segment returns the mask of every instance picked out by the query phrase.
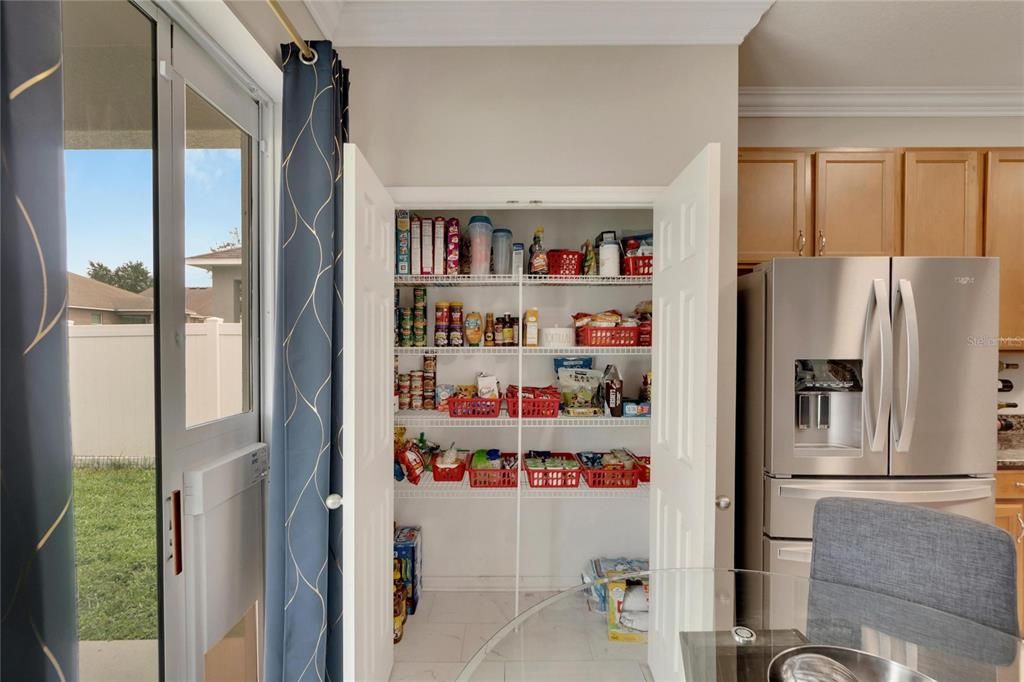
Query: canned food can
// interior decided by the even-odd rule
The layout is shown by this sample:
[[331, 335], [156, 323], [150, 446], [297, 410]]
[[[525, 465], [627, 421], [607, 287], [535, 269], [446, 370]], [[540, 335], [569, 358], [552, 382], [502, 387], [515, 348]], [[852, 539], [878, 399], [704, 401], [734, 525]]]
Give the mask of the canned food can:
[[411, 397], [409, 393], [399, 393], [399, 410], [409, 410], [411, 406]]
[[461, 328], [455, 329], [454, 328], [449, 330], [448, 345], [454, 347], [462, 347], [464, 344], [463, 332]]
[[462, 326], [463, 322], [463, 304], [460, 302], [452, 302], [450, 305], [450, 319], [449, 324], [453, 326]]
[[425, 354], [423, 358], [423, 369], [424, 373], [431, 372], [436, 372], [437, 360], [437, 356], [434, 354]]
[[414, 394], [411, 398], [410, 403], [410, 409], [415, 410], [423, 410], [423, 399], [422, 395], [418, 395]]
[[413, 296], [414, 304], [419, 305], [426, 305], [427, 291], [425, 287], [414, 287]]
[[435, 410], [435, 402], [433, 397], [429, 397], [425, 395], [422, 401], [422, 409], [427, 410]]
[[435, 304], [435, 325], [449, 325], [450, 307], [448, 303], [443, 301]]

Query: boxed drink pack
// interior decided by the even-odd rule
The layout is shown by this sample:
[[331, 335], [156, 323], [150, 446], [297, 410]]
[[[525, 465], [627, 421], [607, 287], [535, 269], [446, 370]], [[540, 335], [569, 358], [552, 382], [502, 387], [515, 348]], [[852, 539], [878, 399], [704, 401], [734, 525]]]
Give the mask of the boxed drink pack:
[[620, 572], [608, 571], [607, 596], [608, 638], [614, 641], [646, 642], [649, 619], [649, 583], [647, 578], [614, 579]]
[[396, 210], [396, 274], [401, 275], [411, 275], [411, 230], [410, 213], [406, 210]]
[[394, 539], [394, 559], [398, 561], [400, 565], [402, 580], [406, 587], [406, 598], [407, 610], [410, 615], [415, 613], [422, 588], [422, 533], [420, 527], [398, 527], [395, 532]]

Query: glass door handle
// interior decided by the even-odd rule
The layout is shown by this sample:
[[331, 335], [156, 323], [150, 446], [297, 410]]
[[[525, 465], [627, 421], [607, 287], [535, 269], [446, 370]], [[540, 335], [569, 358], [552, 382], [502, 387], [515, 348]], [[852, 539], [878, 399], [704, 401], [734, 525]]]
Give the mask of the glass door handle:
[[799, 232], [797, 244], [798, 250], [798, 255], [803, 257], [806, 243], [806, 239], [805, 234], [803, 229], [800, 229]]

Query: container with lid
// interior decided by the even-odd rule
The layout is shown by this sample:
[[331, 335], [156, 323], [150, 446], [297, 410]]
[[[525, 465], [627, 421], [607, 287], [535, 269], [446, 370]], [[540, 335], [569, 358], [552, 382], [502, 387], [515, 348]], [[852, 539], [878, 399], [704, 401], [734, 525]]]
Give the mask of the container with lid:
[[499, 275], [508, 275], [512, 273], [512, 233], [508, 228], [500, 227], [493, 230], [492, 237], [492, 250], [493, 256], [494, 274]]
[[491, 244], [493, 227], [491, 221], [487, 216], [478, 215], [472, 217], [468, 226], [468, 231], [470, 243], [470, 275], [486, 275], [490, 273]]

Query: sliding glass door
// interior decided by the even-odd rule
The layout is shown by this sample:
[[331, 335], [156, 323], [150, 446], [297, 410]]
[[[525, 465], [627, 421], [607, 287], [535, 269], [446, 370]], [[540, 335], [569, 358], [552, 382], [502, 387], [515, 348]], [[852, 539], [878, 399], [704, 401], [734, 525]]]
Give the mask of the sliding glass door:
[[161, 60], [161, 87], [158, 99], [167, 153], [160, 158], [160, 170], [174, 179], [171, 190], [161, 195], [160, 220], [170, 228], [160, 230], [158, 277], [162, 496], [167, 540], [163, 568], [166, 679], [258, 680], [262, 617], [264, 531], [263, 510], [267, 455], [260, 441], [258, 286], [259, 204], [258, 200], [260, 108], [258, 102], [187, 34], [171, 24], [168, 34], [158, 34], [158, 42], [170, 41], [170, 60]]
[[266, 453], [260, 441], [260, 219], [260, 176], [267, 172], [260, 155], [261, 106], [249, 89], [179, 24], [148, 0], [64, 3], [65, 125], [69, 282], [69, 364], [75, 485], [82, 682], [181, 680], [259, 680], [261, 663]]

